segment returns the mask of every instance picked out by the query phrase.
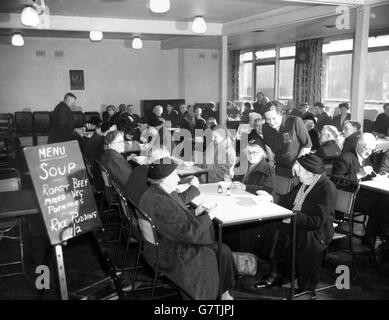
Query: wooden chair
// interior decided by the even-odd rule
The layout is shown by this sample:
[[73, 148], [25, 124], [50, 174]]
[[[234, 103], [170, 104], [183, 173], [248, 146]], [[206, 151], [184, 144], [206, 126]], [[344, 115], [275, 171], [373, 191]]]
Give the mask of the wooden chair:
[[[19, 253], [20, 257], [19, 260], [1, 263], [0, 268], [7, 268], [7, 270], [10, 266], [21, 265], [21, 272], [13, 272], [2, 274], [1, 273], [0, 278], [13, 276], [20, 275], [24, 275], [28, 279], [24, 266], [24, 253], [23, 246], [24, 248], [23, 237], [23, 222], [22, 218], [4, 219], [0, 219], [0, 240], [8, 239], [9, 240], [14, 240], [18, 241], [19, 247]], [[18, 170], [11, 168], [4, 168], [0, 170], [0, 196], [1, 198], [1, 192], [19, 191], [21, 187], [20, 176]]]
[[84, 116], [85, 122], [86, 123], [91, 119], [94, 117], [98, 117], [96, 118], [101, 119], [100, 114], [97, 112], [84, 112]]
[[34, 145], [48, 144], [47, 143], [50, 130], [51, 120], [51, 115], [49, 111], [34, 111], [32, 117], [33, 115], [33, 135]]
[[14, 119], [15, 117], [15, 123], [16, 133], [20, 143], [20, 146], [24, 147], [27, 146], [32, 146], [33, 144], [33, 123], [32, 112], [26, 111], [22, 111], [20, 112], [15, 112]]
[[0, 165], [8, 165], [11, 160], [15, 158], [15, 152], [17, 147], [16, 140], [16, 135], [14, 129], [13, 114], [9, 113], [0, 113], [0, 156], [1, 162], [0, 160]]
[[85, 121], [83, 112], [79, 111], [74, 111], [72, 112], [73, 114], [74, 128], [79, 128], [84, 126], [85, 125]]

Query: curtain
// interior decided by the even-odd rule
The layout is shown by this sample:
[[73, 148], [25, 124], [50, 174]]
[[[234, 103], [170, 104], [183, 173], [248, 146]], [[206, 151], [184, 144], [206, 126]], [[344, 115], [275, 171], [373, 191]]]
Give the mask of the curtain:
[[321, 37], [316, 39], [311, 39], [296, 42], [296, 54], [294, 70], [293, 95], [294, 106], [297, 106], [301, 103], [307, 103], [311, 106], [317, 101], [321, 101], [321, 85], [322, 63], [322, 45], [323, 41]]
[[240, 50], [231, 50], [230, 53], [229, 62], [230, 60], [230, 80], [231, 78], [230, 87], [231, 88], [230, 95], [230, 100], [234, 101], [235, 100], [239, 100], [239, 76], [240, 56]]

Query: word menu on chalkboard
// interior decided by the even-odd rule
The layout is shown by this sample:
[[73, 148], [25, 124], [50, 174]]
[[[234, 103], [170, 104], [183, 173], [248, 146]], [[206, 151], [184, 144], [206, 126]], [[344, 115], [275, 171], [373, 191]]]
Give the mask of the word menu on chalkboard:
[[51, 244], [55, 245], [72, 238], [100, 227], [101, 223], [98, 214], [92, 189], [89, 182], [79, 146], [76, 140], [67, 142], [24, 148], [25, 157], [30, 171], [33, 184], [44, 220]]

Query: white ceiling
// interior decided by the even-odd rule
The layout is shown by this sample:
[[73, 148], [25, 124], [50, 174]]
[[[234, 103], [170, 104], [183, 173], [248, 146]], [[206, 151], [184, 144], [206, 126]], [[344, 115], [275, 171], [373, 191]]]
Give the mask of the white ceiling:
[[[74, 17], [78, 17], [96, 27], [101, 22], [98, 18], [121, 19], [116, 29], [103, 29], [105, 38], [112, 39], [129, 39], [135, 34], [141, 34], [143, 39], [161, 41], [161, 47], [166, 48], [180, 47], [195, 48], [219, 48], [220, 37], [210, 33], [203, 36], [196, 36], [190, 33], [188, 25], [196, 15], [203, 15], [208, 23], [214, 24], [215, 30], [223, 30], [224, 34], [228, 34], [229, 49], [240, 49], [271, 46], [286, 43], [292, 43], [297, 40], [315, 37], [335, 36], [353, 32], [354, 20], [354, 12], [351, 16], [350, 30], [341, 30], [325, 27], [335, 25], [335, 6], [323, 5], [329, 3], [337, 2], [334, 0], [171, 0], [171, 10], [165, 14], [153, 14], [148, 8], [148, 0], [45, 0], [46, 4], [50, 9], [50, 16], [65, 16], [65, 23], [52, 30], [25, 29], [14, 14], [20, 14], [24, 6], [32, 3], [32, 0], [0, 0], [0, 37], [8, 37], [16, 31], [20, 32], [25, 36], [89, 38], [89, 34], [85, 28], [80, 28]], [[381, 6], [373, 7], [370, 22], [370, 30], [383, 30], [389, 28], [389, 0], [375, 0], [381, 2]], [[137, 26], [142, 20], [142, 26], [133, 30], [122, 21], [132, 22], [131, 26]], [[163, 23], [173, 22], [175, 27], [165, 30]], [[363, 0], [339, 0], [344, 3], [360, 2]], [[152, 29], [148, 30], [148, 25], [153, 25]], [[259, 29], [264, 32], [252, 32]], [[164, 43], [173, 44], [164, 47]]]

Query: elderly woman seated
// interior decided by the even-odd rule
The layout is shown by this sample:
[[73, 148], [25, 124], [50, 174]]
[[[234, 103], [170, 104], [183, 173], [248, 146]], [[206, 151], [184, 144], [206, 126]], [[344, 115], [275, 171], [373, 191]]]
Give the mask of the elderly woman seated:
[[[332, 239], [334, 232], [332, 224], [337, 196], [336, 186], [326, 177], [323, 161], [315, 155], [308, 154], [298, 158], [294, 166], [295, 171], [300, 182], [292, 191], [280, 198], [279, 204], [295, 212], [297, 235], [296, 241], [298, 285], [300, 292], [309, 291], [314, 292], [318, 282], [324, 252]], [[260, 240], [259, 251], [260, 255], [270, 260], [271, 272], [255, 285], [258, 290], [282, 284], [282, 277], [286, 275], [284, 270], [289, 264], [290, 239], [289, 238], [290, 226], [285, 223], [290, 223], [290, 218], [281, 223], [267, 224]]]
[[158, 130], [162, 128], [165, 121], [165, 120], [162, 116], [163, 112], [163, 108], [161, 105], [157, 105], [153, 108], [153, 112], [151, 115], [149, 120], [149, 124], [151, 127], [155, 127]]
[[336, 158], [340, 156], [341, 152], [341, 151], [337, 143], [337, 141], [339, 134], [338, 130], [333, 126], [329, 125], [325, 125], [322, 129], [321, 131], [320, 138], [320, 142], [321, 146], [320, 147], [316, 152], [315, 154], [321, 158], [324, 159], [332, 158]]
[[[193, 178], [188, 189], [181, 194], [176, 191], [179, 180], [176, 170], [177, 164], [169, 158], [162, 158], [151, 164], [148, 173], [148, 179], [150, 186], [141, 197], [139, 207], [153, 219], [159, 238], [159, 262], [160, 270], [186, 293], [194, 299], [217, 299], [219, 284], [218, 261], [218, 246], [215, 240], [212, 221], [214, 214], [214, 210], [209, 208], [207, 213], [201, 205], [195, 212], [190, 211], [186, 206], [194, 197], [200, 194], [198, 187], [199, 183], [197, 178]], [[222, 245], [222, 299], [231, 299], [230, 290], [234, 288], [235, 280], [234, 263], [230, 249], [226, 245]], [[151, 263], [155, 262], [153, 246], [145, 242], [146, 260]]]
[[120, 187], [124, 189], [125, 184], [129, 177], [132, 172], [131, 166], [123, 155], [124, 149], [124, 139], [123, 132], [117, 130], [115, 131], [111, 131], [106, 134], [104, 141], [104, 148], [105, 150], [100, 159], [101, 163], [108, 172], [111, 178], [118, 183]]
[[[256, 144], [249, 144], [247, 148], [246, 148], [248, 164], [248, 171], [244, 174], [242, 182], [234, 181], [231, 186], [233, 188], [245, 190], [251, 193], [256, 194], [258, 190], [263, 190], [271, 194], [273, 191], [273, 178], [275, 174], [274, 169], [270, 166], [266, 160], [266, 154], [264, 150], [260, 145]], [[241, 163], [242, 166], [242, 160]]]

